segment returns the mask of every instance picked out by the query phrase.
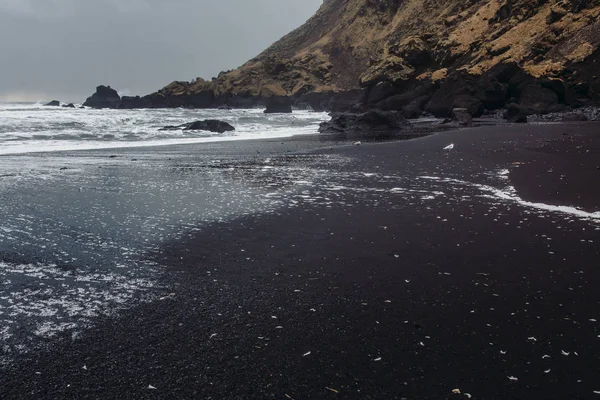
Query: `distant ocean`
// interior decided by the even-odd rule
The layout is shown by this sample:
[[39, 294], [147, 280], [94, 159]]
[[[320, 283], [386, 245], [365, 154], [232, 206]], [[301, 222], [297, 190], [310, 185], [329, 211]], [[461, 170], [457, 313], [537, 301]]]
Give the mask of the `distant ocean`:
[[[33, 152], [86, 149], [150, 146], [220, 141], [287, 137], [296, 135], [317, 133], [319, 123], [328, 119], [327, 114], [304, 111], [296, 111], [292, 114], [264, 114], [261, 109], [239, 110], [199, 110], [177, 109], [127, 110], [101, 110], [55, 107], [46, 107], [39, 103], [0, 103], [0, 154], [15, 154]], [[204, 119], [219, 119], [229, 123], [235, 127], [236, 131], [223, 134], [200, 131], [160, 131], [159, 128], [169, 125], [178, 125]]]

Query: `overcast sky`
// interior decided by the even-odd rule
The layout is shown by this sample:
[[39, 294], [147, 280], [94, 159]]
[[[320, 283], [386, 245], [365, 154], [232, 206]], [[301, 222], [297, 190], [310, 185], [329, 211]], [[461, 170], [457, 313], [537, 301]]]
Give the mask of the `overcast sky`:
[[57, 99], [63, 101], [81, 101], [94, 92], [97, 85], [104, 84], [118, 89], [121, 94], [148, 94], [175, 80], [190, 80], [196, 77], [209, 79], [220, 71], [237, 67], [260, 52], [282, 36], [303, 23], [318, 9], [323, 0], [0, 0], [0, 101], [32, 101]]

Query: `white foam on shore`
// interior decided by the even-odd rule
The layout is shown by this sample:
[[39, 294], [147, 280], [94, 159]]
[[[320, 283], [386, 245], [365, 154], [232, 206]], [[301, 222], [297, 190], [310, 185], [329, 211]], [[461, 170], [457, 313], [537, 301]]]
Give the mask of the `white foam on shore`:
[[185, 138], [141, 141], [131, 142], [125, 141], [105, 142], [83, 141], [79, 142], [75, 141], [59, 141], [47, 140], [42, 143], [36, 142], [32, 143], [26, 142], [10, 144], [4, 144], [0, 149], [0, 155], [9, 155], [63, 151], [89, 150], [104, 149], [131, 148], [153, 147], [175, 145], [184, 145], [206, 143], [227, 142], [245, 140], [274, 139], [287, 138], [295, 136], [315, 134], [316, 130], [311, 127], [309, 128], [281, 129], [270, 131], [266, 131], [260, 134], [241, 134], [234, 136], [219, 136], [183, 139]]
[[[120, 275], [114, 272], [100, 273], [87, 273], [82, 271], [62, 270], [55, 265], [35, 264], [8, 264], [0, 261], [0, 278], [4, 284], [0, 290], [0, 364], [9, 363], [14, 355], [27, 352], [35, 345], [37, 339], [48, 339], [64, 332], [70, 332], [75, 336], [91, 325], [93, 318], [103, 315], [112, 315], [126, 308], [133, 299], [144, 301], [151, 301], [150, 289], [157, 287], [154, 279], [135, 277], [135, 273], [128, 275]], [[28, 337], [13, 334], [25, 323], [33, 324], [33, 329], [28, 331]]]
[[[572, 206], [558, 205], [553, 205], [542, 203], [526, 201], [519, 196], [516, 190], [513, 186], [509, 185], [501, 189], [487, 185], [474, 183], [452, 178], [447, 178], [432, 176], [421, 176], [418, 178], [422, 179], [469, 186], [476, 188], [486, 193], [489, 193], [488, 197], [501, 200], [513, 202], [525, 207], [531, 208], [536, 210], [568, 215], [583, 220], [598, 223], [600, 223], [600, 211], [592, 212], [585, 211]], [[504, 181], [508, 179], [510, 171], [506, 169], [495, 172], [495, 176]]]
[[[255, 109], [223, 111], [217, 110], [158, 109], [154, 110], [114, 110], [70, 109], [47, 107], [36, 105], [0, 105], [0, 155], [79, 150], [105, 149], [204, 143], [244, 140], [281, 138], [317, 133], [319, 123], [328, 119], [328, 114], [303, 111], [296, 111], [291, 114], [264, 114], [263, 110]], [[235, 131], [221, 134], [202, 131], [186, 131], [182, 130], [160, 131], [163, 126], [176, 126], [198, 120], [217, 119], [227, 122], [235, 127]]]

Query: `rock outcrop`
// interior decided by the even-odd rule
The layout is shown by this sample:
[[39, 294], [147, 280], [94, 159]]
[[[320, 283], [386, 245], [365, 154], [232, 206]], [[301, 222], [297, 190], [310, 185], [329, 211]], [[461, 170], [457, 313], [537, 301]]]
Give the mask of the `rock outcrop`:
[[227, 122], [216, 120], [202, 120], [176, 126], [167, 126], [159, 130], [163, 131], [178, 130], [183, 130], [187, 131], [192, 130], [199, 130], [220, 133], [235, 131], [235, 128]]
[[519, 123], [524, 123], [528, 122], [527, 112], [518, 105], [514, 103], [510, 103], [507, 107], [503, 117], [510, 122]]
[[469, 113], [467, 109], [463, 108], [457, 108], [453, 110], [453, 116], [452, 121], [456, 123], [458, 123], [458, 125], [463, 126], [469, 127], [473, 126], [473, 118], [471, 114]]
[[317, 13], [304, 24], [237, 69], [221, 73], [211, 81], [175, 82], [139, 100], [127, 100], [122, 108], [165, 107], [215, 108], [222, 106], [233, 107], [264, 107], [276, 97], [289, 99], [293, 106], [321, 111], [346, 112], [363, 112], [370, 109], [397, 111], [407, 118], [416, 118], [425, 112], [441, 118], [450, 118], [454, 109], [463, 108], [475, 118], [490, 110], [503, 109], [509, 104], [517, 104], [522, 115], [548, 113], [600, 103], [600, 74], [596, 71], [600, 61], [600, 0], [564, 0], [559, 2], [544, 0], [444, 0], [434, 1], [412, 0], [325, 0]]
[[380, 137], [385, 136], [393, 136], [397, 135], [410, 126], [410, 125], [400, 112], [396, 111], [371, 110], [364, 113], [337, 113], [332, 115], [332, 119], [328, 122], [324, 122], [320, 125], [319, 132], [324, 133], [351, 136], [351, 137], [360, 136]]
[[326, 0], [316, 14], [306, 23], [239, 68], [220, 75], [210, 85], [216, 95], [260, 97], [261, 88], [267, 85], [276, 85], [302, 105], [310, 105], [314, 110], [345, 111], [375, 108], [400, 111], [408, 117], [418, 117], [423, 110], [440, 117], [451, 117], [453, 108], [466, 108], [475, 118], [487, 110], [496, 110], [514, 101], [533, 113], [554, 111], [562, 106], [572, 107], [592, 101], [600, 101], [600, 74], [594, 73], [594, 61], [600, 57], [600, 0], [567, 0], [560, 2], [521, 0], [475, 1], [443, 0], [435, 2], [415, 0]]
[[122, 96], [119, 104], [118, 104], [117, 108], [122, 109], [133, 109], [146, 108], [150, 108], [150, 104], [147, 99], [139, 96], [131, 97], [133, 96]]
[[83, 105], [87, 107], [96, 108], [119, 108], [120, 102], [121, 104], [121, 99], [117, 91], [113, 89], [109, 86], [98, 86], [95, 93], [85, 101]]
[[56, 100], [53, 100], [46, 104], [44, 104], [44, 106], [53, 107], [59, 107], [60, 105], [60, 101]]

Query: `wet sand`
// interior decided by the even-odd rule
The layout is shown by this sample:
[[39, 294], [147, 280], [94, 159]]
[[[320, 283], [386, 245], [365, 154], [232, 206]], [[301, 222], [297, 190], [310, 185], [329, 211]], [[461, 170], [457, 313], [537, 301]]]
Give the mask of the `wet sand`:
[[[483, 127], [447, 132], [410, 141], [349, 146], [297, 141], [288, 151], [278, 150], [279, 142], [252, 143], [242, 150], [229, 146], [171, 148], [169, 157], [190, 161], [203, 156], [223, 160], [211, 167], [235, 172], [238, 182], [253, 187], [255, 197], [273, 206], [203, 225], [199, 230], [162, 242], [143, 256], [146, 260], [162, 267], [160, 283], [154, 290], [158, 299], [121, 312], [119, 317], [104, 318], [74, 342], [68, 338], [46, 350], [23, 356], [1, 376], [2, 398], [63, 399], [67, 398], [342, 399], [592, 399], [600, 397], [597, 373], [600, 369], [600, 268], [600, 185], [600, 125], [596, 123]], [[120, 156], [132, 158], [137, 150], [125, 150]], [[189, 174], [202, 174], [203, 169], [191, 168]], [[441, 150], [453, 142], [454, 150]]]

